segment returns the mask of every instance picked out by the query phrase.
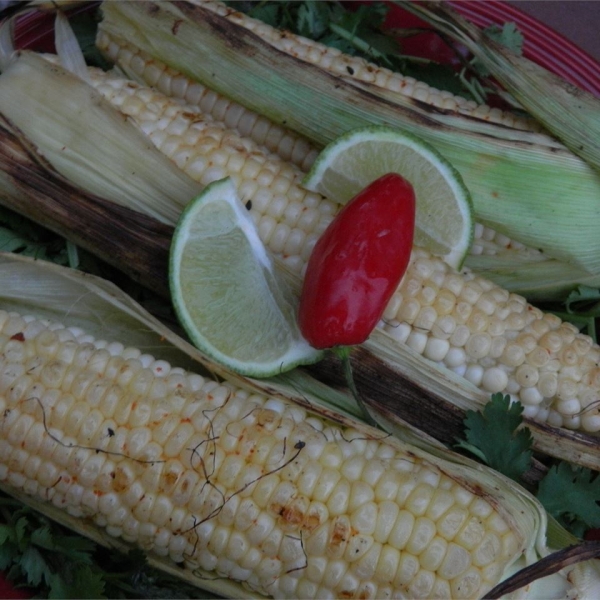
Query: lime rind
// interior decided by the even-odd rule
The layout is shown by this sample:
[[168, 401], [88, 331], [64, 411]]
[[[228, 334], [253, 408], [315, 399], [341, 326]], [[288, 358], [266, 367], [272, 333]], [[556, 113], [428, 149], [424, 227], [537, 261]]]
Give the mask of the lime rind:
[[259, 238], [253, 221], [239, 199], [232, 181], [227, 177], [211, 184], [185, 208], [176, 227], [170, 252], [169, 279], [174, 309], [182, 326], [194, 345], [214, 360], [242, 375], [256, 377], [272, 376], [300, 365], [313, 363], [320, 359], [323, 353], [311, 347], [298, 330], [296, 319], [297, 300], [279, 275], [273, 260]]
[[[458, 171], [431, 145], [411, 134], [385, 126], [367, 126], [347, 132], [325, 147], [303, 180], [302, 185], [309, 190], [321, 193], [331, 200], [344, 204], [371, 182], [388, 172], [397, 172], [413, 184], [417, 197], [417, 214], [415, 232], [415, 243], [442, 257], [445, 261], [456, 269], [460, 269], [473, 241], [474, 229], [474, 210], [471, 196]], [[422, 201], [437, 196], [434, 186], [440, 187], [447, 186], [446, 199], [442, 193], [440, 204]], [[444, 218], [455, 205], [454, 218]], [[440, 241], [444, 236], [452, 239], [446, 242]], [[333, 170], [334, 176], [328, 175]]]

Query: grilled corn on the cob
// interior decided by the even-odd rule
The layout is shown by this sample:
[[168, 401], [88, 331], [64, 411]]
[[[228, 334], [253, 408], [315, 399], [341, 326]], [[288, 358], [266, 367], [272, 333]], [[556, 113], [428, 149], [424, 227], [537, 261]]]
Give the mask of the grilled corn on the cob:
[[[113, 316], [107, 323], [94, 326], [108, 336], [99, 341], [80, 327], [67, 327], [52, 320], [0, 310], [0, 482], [62, 509], [150, 552], [195, 569], [233, 579], [264, 595], [295, 598], [329, 597], [364, 598], [406, 597], [479, 598], [499, 580], [505, 568], [531, 544], [535, 524], [525, 513], [526, 498], [495, 498], [493, 485], [479, 472], [474, 480], [468, 472], [361, 426], [342, 426], [280, 398], [246, 388], [238, 380], [224, 381], [194, 374], [109, 338], [113, 320], [122, 331], [120, 306], [102, 307], [90, 279], [57, 282], [49, 276], [62, 271], [26, 261], [16, 261], [27, 274], [35, 273], [43, 291], [51, 280], [56, 287], [33, 304], [43, 305], [56, 295], [55, 313], [67, 297], [79, 323], [88, 314]], [[92, 309], [71, 297], [85, 289]], [[20, 304], [16, 297], [2, 303], [11, 309]], [[1, 260], [0, 271], [7, 274], [7, 259]]]

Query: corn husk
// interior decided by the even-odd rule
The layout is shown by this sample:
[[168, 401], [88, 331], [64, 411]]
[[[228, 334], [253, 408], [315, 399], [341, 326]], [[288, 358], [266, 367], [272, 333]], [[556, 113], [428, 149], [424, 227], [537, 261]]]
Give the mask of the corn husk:
[[[437, 465], [452, 477], [479, 495], [484, 495], [521, 536], [522, 555], [528, 564], [549, 552], [546, 543], [547, 517], [540, 504], [524, 489], [488, 468], [464, 457], [442, 449], [440, 445], [410, 431], [405, 432], [406, 439], [417, 440], [415, 445], [395, 437], [389, 438], [382, 432], [339, 413], [328, 402], [327, 389], [323, 388], [321, 397], [313, 396], [299, 386], [301, 382], [292, 380], [287, 384], [271, 380], [257, 381], [240, 377], [215, 364], [168, 328], [150, 315], [114, 285], [101, 279], [49, 263], [2, 253], [0, 257], [0, 307], [5, 310], [28, 314], [81, 327], [98, 338], [117, 341], [137, 347], [172, 364], [223, 380], [252, 391], [308, 405], [312, 411], [339, 424], [355, 427], [366, 436], [384, 439], [395, 447], [404, 449]], [[169, 564], [168, 560], [149, 554], [150, 563], [202, 588], [232, 597], [253, 597], [250, 593], [232, 582], [222, 583], [209, 574]], [[104, 545], [126, 549], [127, 545], [109, 536], [101, 529], [87, 521], [64, 514], [39, 498], [17, 495], [40, 511]], [[4, 483], [1, 488], [11, 494], [11, 488]]]
[[470, 254], [466, 256], [464, 266], [481, 275], [505, 289], [523, 296], [533, 303], [539, 302], [562, 301], [575, 289], [582, 284], [590, 287], [600, 287], [600, 274], [590, 274], [580, 267], [552, 258], [542, 257], [538, 261], [515, 250], [490, 255], [482, 254]]
[[24, 51], [8, 64], [1, 75], [0, 113], [13, 129], [20, 132], [38, 148], [43, 148], [43, 156], [61, 176], [88, 193], [111, 198], [113, 202], [139, 210], [143, 206], [146, 213], [165, 223], [174, 223], [183, 207], [203, 189], [162, 155], [126, 117], [116, 111], [90, 86], [80, 84], [80, 80], [64, 70], [53, 65], [35, 53]]
[[[123, 185], [120, 196], [126, 198], [146, 182], [137, 182], [145, 173], [133, 171], [124, 182], [113, 177], [107, 189], [100, 189], [98, 196], [92, 195], [65, 179], [46, 159], [45, 137], [35, 140], [35, 127], [31, 133], [32, 139], [9, 123], [0, 121], [0, 167], [1, 203], [43, 224], [115, 265], [151, 289], [168, 297], [168, 251], [173, 228], [158, 222], [148, 199], [141, 195], [124, 208], [111, 199], [115, 186]], [[449, 445], [461, 434], [465, 410], [481, 410], [490, 397], [459, 376], [428, 361], [403, 344], [398, 344], [382, 331], [375, 331], [365, 345], [354, 352], [352, 358], [354, 375], [366, 402], [377, 409], [386, 407], [406, 421]], [[541, 425], [533, 422], [527, 422], [533, 433], [535, 448], [541, 452], [600, 471], [600, 453], [595, 436]], [[90, 87], [86, 83], [54, 65], [48, 70], [42, 59], [35, 57], [30, 61], [25, 53], [18, 60], [27, 58], [27, 77], [38, 78], [38, 69], [49, 76], [44, 79], [44, 88], [29, 86], [29, 81], [17, 80], [24, 94], [35, 90], [44, 97], [54, 92], [50, 87], [63, 85]], [[345, 381], [334, 357], [306, 370], [309, 374], [302, 385], [319, 387], [321, 381], [344, 389]], [[87, 171], [94, 162], [95, 148], [81, 149], [91, 154], [79, 157], [70, 168], [76, 169], [79, 182], [87, 180]], [[173, 165], [163, 155], [152, 157], [153, 177], [167, 179]], [[184, 198], [189, 188], [184, 178], [182, 190], [172, 187], [170, 194]], [[66, 115], [58, 118], [57, 131], [70, 125]], [[289, 282], [299, 290], [299, 277], [286, 273]], [[118, 132], [105, 129], [106, 139], [118, 140]], [[119, 127], [119, 133], [138, 135], [137, 130]], [[123, 123], [117, 119], [106, 119], [106, 123]], [[116, 110], [107, 105], [102, 108], [108, 112]], [[18, 94], [15, 101], [17, 108], [22, 98]], [[61, 73], [56, 80], [50, 76], [54, 73]], [[58, 131], [57, 135], [69, 136], [66, 132]], [[337, 408], [345, 406], [342, 399]], [[1, 92], [4, 73], [0, 78]], [[180, 211], [175, 204], [173, 213]], [[10, 92], [16, 94], [18, 85]], [[54, 107], [58, 112], [63, 105]]]
[[140, 282], [164, 296], [168, 295], [168, 284], [166, 276], [169, 249], [173, 228], [132, 209], [123, 207], [104, 198], [86, 193], [59, 175], [21, 135], [0, 118], [0, 204], [17, 212], [35, 221], [69, 240], [78, 246], [91, 252], [125, 273], [134, 280]]
[[369, 85], [351, 83], [274, 49], [254, 34], [198, 5], [187, 2], [141, 2], [106, 2], [103, 6], [103, 20], [99, 26], [110, 35], [124, 39], [189, 77], [322, 145], [351, 129], [368, 124], [384, 124], [401, 128], [421, 137], [438, 149], [459, 171], [472, 195], [478, 220], [529, 246], [542, 249], [550, 256], [574, 264], [591, 273], [600, 273], [600, 243], [595, 226], [600, 216], [600, 174], [558, 142], [543, 134], [523, 132], [452, 115], [410, 99], [400, 99]]
[[483, 31], [465, 19], [447, 4], [442, 2], [431, 2], [419, 3], [399, 1], [402, 6], [434, 26], [437, 30], [447, 34], [464, 45], [488, 68], [491, 73], [518, 101], [521, 105], [569, 148], [595, 168], [600, 170], [600, 99], [568, 82], [526, 58], [518, 55], [487, 36]]

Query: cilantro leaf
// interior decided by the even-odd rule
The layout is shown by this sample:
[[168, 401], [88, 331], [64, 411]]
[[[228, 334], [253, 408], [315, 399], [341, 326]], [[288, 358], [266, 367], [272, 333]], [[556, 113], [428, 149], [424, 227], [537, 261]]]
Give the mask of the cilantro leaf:
[[596, 322], [600, 317], [600, 289], [585, 285], [580, 285], [571, 291], [565, 300], [558, 306], [554, 303], [547, 303], [544, 307], [542, 304], [540, 307], [559, 316], [562, 320], [570, 322], [592, 338], [597, 343]]
[[29, 519], [25, 516], [20, 516], [17, 520], [14, 527], [15, 538], [18, 544], [23, 547], [28, 543], [28, 529], [30, 524]]
[[511, 404], [510, 397], [499, 394], [493, 394], [491, 401], [484, 407], [483, 412], [467, 411], [464, 422], [466, 427], [465, 440], [459, 440], [457, 446], [474, 454], [487, 465], [513, 479], [518, 480], [529, 467], [532, 459], [532, 437], [528, 428], [517, 429], [521, 425], [523, 408], [521, 404], [517, 402]]
[[18, 551], [17, 546], [13, 543], [9, 541], [0, 544], [0, 570], [5, 571], [11, 566], [13, 562], [13, 558]]
[[31, 532], [31, 542], [36, 545], [49, 550], [54, 550], [56, 546], [53, 540], [53, 536], [50, 525], [46, 524], [35, 530]]
[[330, 9], [327, 3], [317, 2], [313, 1], [305, 2], [299, 7], [297, 15], [297, 24], [296, 28], [299, 34], [305, 37], [314, 39], [318, 39], [327, 32], [328, 26], [328, 22], [330, 18]]
[[484, 30], [486, 35], [518, 55], [522, 55], [523, 47], [524, 37], [514, 22], [506, 22], [501, 27], [498, 25], [492, 25]]
[[24, 573], [26, 573], [27, 583], [32, 586], [39, 586], [43, 578], [46, 582], [50, 581], [52, 575], [50, 569], [41, 553], [33, 546], [28, 546], [24, 551], [19, 560], [19, 565]]
[[97, 598], [106, 598], [104, 591], [105, 584], [102, 572], [95, 571], [88, 565], [77, 564], [73, 567], [69, 568], [67, 572], [57, 574], [52, 578], [48, 598], [55, 599], [88, 598], [92, 599]]
[[586, 468], [573, 466], [568, 463], [561, 462], [551, 467], [539, 484], [537, 496], [544, 506], [549, 514], [562, 521], [573, 524], [580, 520], [585, 526], [592, 528], [600, 528], [600, 475]]
[[[519, 56], [522, 54], [523, 40], [523, 35], [517, 28], [514, 22], [505, 23], [501, 26], [494, 24], [484, 29], [484, 33], [491, 39], [512, 51]], [[481, 76], [488, 77], [492, 74], [480, 59], [474, 58], [471, 62], [471, 67]]]
[[[255, 7], [250, 6], [247, 11], [250, 16], [267, 24], [276, 27], [280, 20], [280, 5], [277, 3], [268, 2], [270, 3], [262, 3]], [[237, 9], [245, 12], [244, 7], [236, 6]]]
[[594, 309], [597, 311], [595, 316], [600, 316], [600, 289], [599, 289], [584, 285], [579, 285], [576, 289], [572, 290], [565, 301], [566, 310], [570, 313], [574, 313], [579, 310], [573, 305], [582, 304], [589, 309]]
[[0, 524], [0, 547], [8, 541], [13, 541], [14, 537], [13, 530], [9, 525]]
[[65, 240], [24, 217], [5, 208], [0, 206], [0, 250], [6, 252], [13, 252], [41, 259], [50, 260], [59, 264], [66, 264], [67, 260]]

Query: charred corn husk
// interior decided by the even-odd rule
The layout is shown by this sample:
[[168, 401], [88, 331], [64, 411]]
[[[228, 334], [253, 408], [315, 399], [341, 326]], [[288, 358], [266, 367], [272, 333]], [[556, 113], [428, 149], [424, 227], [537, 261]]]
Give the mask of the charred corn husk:
[[[571, 326], [534, 308], [523, 299], [468, 271], [459, 274], [421, 248], [415, 248], [408, 272], [388, 305], [379, 329], [394, 340], [399, 352], [402, 346], [453, 371], [487, 394], [503, 392], [524, 403], [528, 417], [556, 426], [593, 432], [600, 431], [600, 380], [597, 363], [600, 358], [598, 346]], [[315, 240], [332, 218], [336, 206], [316, 194], [306, 192], [298, 186], [299, 170], [264, 152], [256, 146], [191, 108], [170, 101], [159, 93], [93, 70], [89, 80], [110, 102], [135, 123], [156, 146], [182, 168], [189, 177], [205, 185], [228, 175], [232, 177], [256, 222], [262, 239], [280, 260], [301, 275]], [[40, 58], [23, 56], [0, 78], [0, 85], [6, 85], [0, 109], [37, 144], [34, 129], [28, 125], [28, 115], [35, 112], [34, 81], [46, 98], [50, 80], [43, 79], [44, 72], [52, 73], [60, 67], [51, 67]], [[31, 83], [19, 94], [19, 76], [34, 65], [41, 67], [32, 71]], [[178, 214], [182, 206], [173, 206], [172, 210]]]
[[209, 0], [190, 0], [191, 4], [201, 6], [249, 30], [276, 48], [303, 61], [309, 62], [337, 76], [376, 86], [392, 93], [401, 95], [435, 107], [484, 121], [501, 124], [507, 127], [533, 131], [541, 129], [533, 119], [521, 116], [486, 105], [479, 105], [475, 102], [453, 94], [439, 90], [415, 79], [373, 64], [362, 58], [348, 55], [336, 49], [286, 31], [281, 31], [236, 10], [235, 6], [227, 6], [221, 2]]
[[[513, 129], [466, 117], [402, 97], [369, 84], [360, 84], [336, 77], [320, 68], [278, 50], [244, 27], [215, 13], [203, 4], [139, 3], [107, 3], [104, 7], [104, 20], [99, 27], [110, 36], [124, 39], [195, 80], [259, 113], [304, 135], [318, 144], [324, 144], [350, 129], [367, 124], [387, 124], [407, 129], [432, 143], [460, 172], [473, 195], [477, 216], [481, 222], [529, 246], [542, 249], [551, 257], [577, 264], [586, 271], [596, 273], [600, 267], [600, 251], [593, 246], [598, 242], [593, 225], [598, 219], [597, 197], [600, 192], [600, 175], [547, 135]], [[219, 77], [214, 76], [213, 59], [219, 63]], [[228, 44], [231, 39], [236, 39], [235, 51]], [[567, 209], [564, 198], [570, 198]]]
[[[544, 545], [545, 518], [534, 500], [525, 492], [484, 467], [450, 454], [448, 460], [404, 443], [327, 410], [310, 412], [287, 399], [281, 390], [266, 383], [260, 386], [219, 369], [141, 310], [136, 304], [106, 282], [39, 261], [0, 256], [1, 305], [0, 316], [0, 480], [4, 489], [16, 491], [69, 514], [82, 527], [102, 531], [105, 544], [115, 537], [143, 548], [159, 565], [181, 563], [180, 575], [203, 587], [207, 578], [227, 578], [243, 585], [235, 597], [247, 596], [250, 591], [268, 596], [296, 598], [372, 598], [399, 597], [482, 598], [514, 560]], [[192, 359], [215, 371], [219, 376], [188, 372]], [[38, 295], [22, 301], [19, 295], [35, 289]], [[72, 325], [54, 320], [63, 315]], [[19, 294], [9, 292], [18, 281]]]
[[449, 6], [441, 3], [426, 3], [423, 7], [406, 1], [401, 3], [406, 9], [412, 11], [441, 31], [453, 37], [466, 47], [489, 69], [492, 74], [521, 104], [531, 114], [576, 154], [600, 170], [600, 153], [598, 142], [600, 135], [600, 100], [584, 90], [578, 88], [524, 57], [518, 56], [500, 44], [489, 38], [477, 27], [462, 17]]

